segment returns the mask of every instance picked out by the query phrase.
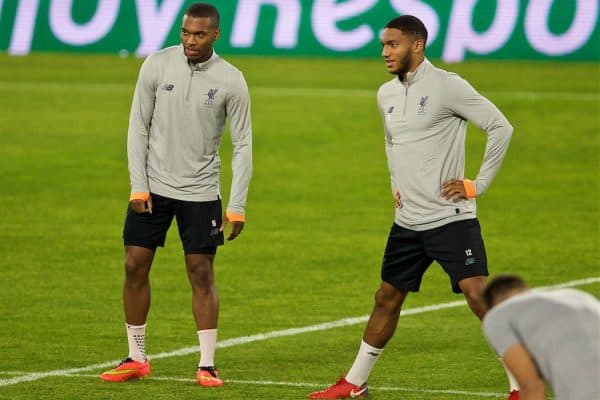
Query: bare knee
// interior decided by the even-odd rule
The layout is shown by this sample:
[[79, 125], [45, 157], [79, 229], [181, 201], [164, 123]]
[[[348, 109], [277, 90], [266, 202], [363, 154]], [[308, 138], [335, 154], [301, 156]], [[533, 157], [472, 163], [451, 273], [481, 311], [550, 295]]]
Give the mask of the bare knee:
[[481, 319], [482, 319], [485, 314], [485, 306], [481, 298], [481, 292], [485, 285], [485, 277], [475, 277], [471, 278], [468, 278], [458, 283], [464, 295], [468, 305], [473, 312]]
[[148, 277], [154, 253], [152, 250], [146, 249], [128, 248], [126, 251], [125, 262], [125, 281], [127, 286], [139, 286], [143, 285], [148, 281]]
[[382, 282], [380, 287], [375, 294], [375, 305], [363, 337], [363, 340], [371, 345], [382, 349], [395, 332], [402, 304], [408, 293], [405, 291], [400, 291], [386, 282]]
[[186, 258], [186, 264], [189, 280], [194, 290], [211, 290], [214, 285], [214, 279], [213, 264], [214, 256], [206, 255], [188, 255]]
[[384, 312], [388, 314], [399, 314], [402, 304], [408, 293], [399, 291], [391, 285], [387, 283], [383, 282], [380, 288], [376, 291], [375, 296], [375, 308], [380, 311]]

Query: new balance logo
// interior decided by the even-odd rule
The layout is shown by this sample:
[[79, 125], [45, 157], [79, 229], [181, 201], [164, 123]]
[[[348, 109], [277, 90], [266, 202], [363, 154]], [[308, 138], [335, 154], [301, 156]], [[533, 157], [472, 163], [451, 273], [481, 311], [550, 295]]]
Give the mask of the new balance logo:
[[475, 257], [468, 257], [465, 262], [465, 266], [467, 266], [475, 264], [477, 262], [477, 258]]

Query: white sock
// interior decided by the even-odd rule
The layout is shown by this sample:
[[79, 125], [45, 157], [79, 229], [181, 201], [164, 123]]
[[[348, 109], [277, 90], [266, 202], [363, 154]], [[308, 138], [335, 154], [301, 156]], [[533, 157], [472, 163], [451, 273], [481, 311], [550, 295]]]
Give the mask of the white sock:
[[518, 392], [519, 388], [519, 387], [518, 383], [516, 379], [509, 370], [506, 366], [501, 358], [499, 358], [500, 362], [501, 362], [507, 376], [509, 383], [510, 388], [509, 391], [517, 390]]
[[217, 337], [217, 329], [198, 330], [198, 335], [200, 346], [200, 360], [198, 366], [201, 367], [214, 367], [214, 357], [216, 345]]
[[126, 327], [128, 340], [129, 352], [128, 357], [135, 361], [142, 362], [146, 361], [145, 346], [145, 332], [146, 324], [140, 325], [139, 326], [128, 324], [126, 322]]
[[345, 378], [347, 381], [357, 386], [363, 385], [367, 380], [370, 373], [383, 349], [376, 348], [367, 344], [363, 339], [362, 341], [357, 356], [350, 370]]

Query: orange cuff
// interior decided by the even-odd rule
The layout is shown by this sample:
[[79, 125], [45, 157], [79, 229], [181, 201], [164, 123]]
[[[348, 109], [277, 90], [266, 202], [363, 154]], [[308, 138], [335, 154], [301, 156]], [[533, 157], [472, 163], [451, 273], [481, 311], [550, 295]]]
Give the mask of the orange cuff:
[[245, 222], [245, 217], [243, 214], [239, 214], [228, 211], [225, 212], [227, 213], [225, 213], [228, 220], [234, 222]]
[[468, 198], [474, 198], [477, 196], [476, 189], [475, 185], [473, 181], [468, 179], [463, 179], [463, 183], [467, 197]]
[[135, 193], [131, 193], [129, 200], [129, 201], [136, 200], [141, 200], [146, 201], [148, 200], [150, 195], [149, 192], [139, 192]]

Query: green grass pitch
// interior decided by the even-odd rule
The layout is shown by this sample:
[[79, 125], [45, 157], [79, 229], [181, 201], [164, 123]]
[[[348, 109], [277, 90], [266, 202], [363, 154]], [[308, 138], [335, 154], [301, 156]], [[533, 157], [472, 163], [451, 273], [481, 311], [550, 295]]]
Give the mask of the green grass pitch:
[[[217, 365], [228, 384], [216, 390], [201, 389], [192, 382], [199, 355], [188, 348], [198, 345], [177, 230], [170, 230], [166, 247], [158, 252], [151, 276], [153, 296], [148, 325], [147, 351], [154, 358], [152, 378], [124, 384], [106, 384], [99, 379], [100, 365], [126, 356], [127, 349], [122, 308], [123, 255], [121, 232], [129, 190], [125, 148], [130, 101], [141, 60], [102, 56], [33, 55], [22, 58], [0, 57], [0, 399], [301, 399], [321, 385], [329, 384], [348, 370], [359, 344], [364, 322], [310, 332], [299, 331], [258, 341], [254, 335], [369, 315], [379, 278], [381, 255], [394, 212], [383, 146], [383, 132], [375, 101], [377, 86], [390, 78], [380, 60], [229, 57], [244, 72], [252, 94], [255, 170], [248, 201], [246, 229], [238, 239], [218, 250], [216, 277], [221, 299], [219, 338], [225, 345], [216, 352]], [[446, 67], [459, 73], [499, 106], [516, 128], [508, 155], [489, 192], [477, 202], [491, 273], [517, 272], [536, 287], [599, 277], [600, 83], [598, 63], [509, 62], [473, 61]], [[477, 320], [464, 305], [401, 317], [397, 332], [370, 377], [372, 399], [472, 399], [503, 398], [508, 388], [500, 365], [484, 340]], [[427, 273], [420, 293], [409, 296], [405, 308], [410, 309], [462, 300], [451, 292], [441, 268], [434, 264]], [[467, 176], [473, 178], [481, 161], [486, 136], [471, 126], [468, 133]], [[224, 199], [228, 197], [231, 145], [227, 135], [222, 144]], [[598, 280], [578, 287], [600, 297]], [[244, 344], [234, 340], [251, 336]]]

